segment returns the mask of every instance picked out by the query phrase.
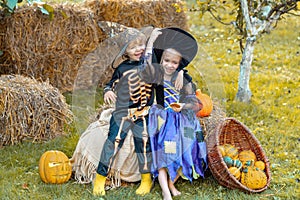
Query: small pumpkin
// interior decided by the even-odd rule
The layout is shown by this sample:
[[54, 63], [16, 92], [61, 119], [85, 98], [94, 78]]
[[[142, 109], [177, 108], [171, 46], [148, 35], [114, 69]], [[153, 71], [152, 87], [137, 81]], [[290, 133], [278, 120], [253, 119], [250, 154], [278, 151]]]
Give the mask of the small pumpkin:
[[265, 173], [261, 170], [258, 168], [254, 166], [248, 166], [242, 171], [241, 176], [241, 183], [247, 187], [251, 189], [260, 189], [264, 187], [267, 183], [267, 177]]
[[237, 160], [238, 159], [233, 159], [228, 156], [224, 156], [223, 159], [224, 161], [228, 168], [229, 167], [234, 167], [241, 168], [242, 166], [242, 165], [241, 161]]
[[236, 149], [233, 145], [229, 144], [224, 144], [225, 154], [233, 159], [237, 159], [239, 154], [237, 148]]
[[256, 159], [256, 155], [250, 150], [244, 150], [240, 152], [238, 156], [240, 161], [243, 163], [243, 167], [245, 165], [247, 161], [254, 161], [255, 163]]
[[233, 161], [232, 166], [239, 168], [243, 167], [242, 166], [242, 162], [240, 160], [236, 159], [234, 160]]
[[235, 167], [231, 167], [228, 169], [231, 174], [238, 180], [240, 179], [241, 173], [239, 168]]
[[233, 165], [233, 161], [232, 158], [231, 158], [228, 156], [224, 156], [223, 159], [224, 161], [227, 166], [227, 167], [231, 167]]
[[265, 168], [265, 163], [262, 161], [256, 161], [254, 164], [254, 166], [258, 168], [263, 171]]
[[223, 158], [225, 155], [226, 155], [224, 146], [222, 145], [218, 145], [217, 148], [220, 152]]
[[210, 97], [206, 94], [202, 93], [200, 89], [197, 89], [196, 92], [196, 97], [201, 101], [202, 105], [202, 109], [196, 114], [198, 118], [199, 117], [205, 117], [210, 115], [213, 109], [213, 103]]
[[43, 182], [48, 183], [60, 184], [63, 183], [67, 182], [70, 178], [72, 173], [72, 167], [69, 159], [63, 152], [55, 150], [50, 150], [52, 151], [46, 151], [41, 157], [39, 161], [39, 173], [41, 178]]

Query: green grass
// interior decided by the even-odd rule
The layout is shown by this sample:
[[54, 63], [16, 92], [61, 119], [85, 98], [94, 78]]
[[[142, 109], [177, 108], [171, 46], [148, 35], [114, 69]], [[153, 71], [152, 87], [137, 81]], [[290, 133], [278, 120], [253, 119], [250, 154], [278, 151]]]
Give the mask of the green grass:
[[[269, 189], [259, 194], [246, 194], [238, 190], [233, 190], [220, 186], [209, 172], [206, 179], [195, 180], [192, 184], [186, 181], [179, 180], [177, 186], [182, 192], [182, 199], [264, 199], [294, 199], [299, 198], [300, 192], [299, 148], [300, 138], [299, 134], [300, 126], [299, 122], [300, 110], [300, 80], [299, 76], [300, 68], [300, 36], [299, 29], [300, 21], [298, 17], [290, 18], [289, 22], [280, 22], [276, 30], [260, 39], [255, 47], [255, 52], [250, 84], [253, 95], [251, 104], [246, 104], [234, 101], [237, 88], [239, 65], [241, 57], [237, 43], [230, 43], [228, 37], [227, 30], [221, 25], [213, 21], [207, 16], [200, 20], [191, 14], [193, 25], [191, 29], [196, 36], [202, 49], [210, 58], [201, 58], [190, 70], [199, 87], [222, 100], [228, 117], [234, 117], [249, 127], [261, 143], [271, 163], [272, 180]], [[72, 99], [72, 94], [66, 94], [67, 100], [70, 104], [76, 100], [80, 108], [76, 107], [77, 115], [77, 122], [67, 135], [44, 143], [36, 143], [26, 142], [12, 146], [7, 146], [1, 149], [0, 160], [0, 199], [102, 199], [92, 196], [92, 185], [78, 185], [72, 178], [69, 182], [60, 185], [46, 184], [41, 181], [38, 172], [38, 164], [40, 156], [47, 150], [61, 150], [71, 157], [81, 133], [89, 123], [89, 115], [94, 115], [101, 102], [99, 99], [101, 95], [86, 91], [82, 98]], [[161, 199], [161, 191], [157, 181], [151, 193], [142, 198], [134, 194], [138, 184], [134, 184], [126, 187], [108, 191], [105, 199]], [[80, 115], [81, 109], [84, 114]]]

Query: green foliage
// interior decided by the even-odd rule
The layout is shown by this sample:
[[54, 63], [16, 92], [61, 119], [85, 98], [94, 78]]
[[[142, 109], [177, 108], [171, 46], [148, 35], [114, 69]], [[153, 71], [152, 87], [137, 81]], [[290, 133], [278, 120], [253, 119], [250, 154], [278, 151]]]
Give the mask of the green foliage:
[[[30, 0], [26, 0], [26, 1], [28, 4], [29, 5], [37, 7], [43, 14], [45, 14], [49, 15], [49, 18], [52, 19], [53, 19], [54, 15], [54, 8], [50, 5], [43, 2], [39, 0], [32, 1]], [[6, 0], [1, 0], [0, 3], [0, 13], [1, 11], [1, 6], [4, 13], [13, 13], [17, 7], [18, 2], [19, 3], [22, 3], [22, 0], [10, 0], [4, 1]]]
[[0, 0], [0, 12], [2, 8], [5, 12], [13, 12], [17, 4], [18, 2], [19, 4], [18, 0], [6, 0], [8, 1], [4, 0]]
[[7, 2], [7, 6], [9, 9], [10, 10], [14, 10], [15, 7], [18, 2], [18, 0], [8, 0]]

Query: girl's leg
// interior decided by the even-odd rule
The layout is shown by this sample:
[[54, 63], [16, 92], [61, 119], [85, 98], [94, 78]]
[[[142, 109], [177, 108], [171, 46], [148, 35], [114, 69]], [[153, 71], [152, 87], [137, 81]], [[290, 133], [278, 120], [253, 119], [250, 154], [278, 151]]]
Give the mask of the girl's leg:
[[160, 186], [161, 186], [162, 192], [163, 200], [172, 200], [172, 198], [168, 185], [168, 177], [167, 172], [165, 168], [162, 168], [158, 170], [159, 172], [158, 178]]
[[174, 185], [178, 178], [179, 178], [179, 174], [178, 173], [174, 180], [174, 181], [173, 183], [171, 179], [168, 180], [168, 185], [171, 192], [173, 196], [180, 196], [181, 194], [181, 192], [177, 190], [177, 189]]

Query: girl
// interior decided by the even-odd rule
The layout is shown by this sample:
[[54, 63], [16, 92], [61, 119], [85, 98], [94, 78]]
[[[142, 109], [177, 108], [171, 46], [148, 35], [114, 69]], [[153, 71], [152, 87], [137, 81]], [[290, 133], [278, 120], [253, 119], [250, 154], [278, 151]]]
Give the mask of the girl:
[[[193, 58], [196, 54], [197, 50], [197, 44], [194, 38], [188, 33], [180, 29], [174, 28], [168, 28], [160, 30], [161, 34], [157, 38], [153, 44], [154, 54], [161, 65], [154, 63], [149, 63], [149, 67], [150, 77], [157, 80], [156, 94], [157, 94], [157, 105], [153, 105], [149, 112], [149, 116], [148, 133], [149, 133], [153, 159], [152, 172], [158, 178], [162, 191], [163, 198], [166, 200], [172, 199], [172, 195], [177, 196], [181, 194], [174, 185], [179, 175], [191, 181], [199, 176], [204, 176], [204, 171], [206, 168], [206, 146], [203, 140], [203, 136], [200, 124], [194, 112], [201, 110], [202, 104], [196, 98], [191, 80], [185, 81], [182, 90], [177, 90], [174, 86], [178, 68], [183, 69]], [[157, 81], [159, 72], [162, 72], [161, 80]], [[149, 41], [153, 41], [150, 36]]]

